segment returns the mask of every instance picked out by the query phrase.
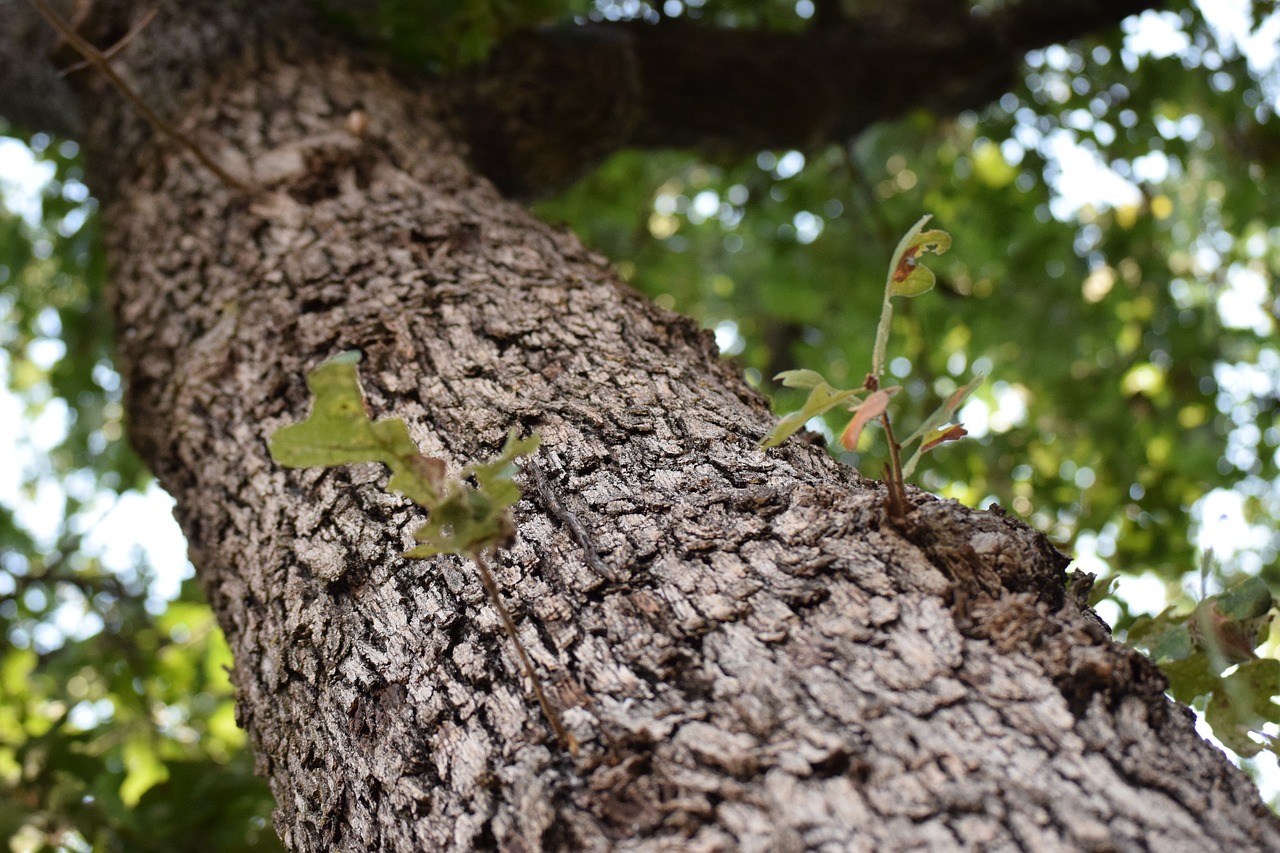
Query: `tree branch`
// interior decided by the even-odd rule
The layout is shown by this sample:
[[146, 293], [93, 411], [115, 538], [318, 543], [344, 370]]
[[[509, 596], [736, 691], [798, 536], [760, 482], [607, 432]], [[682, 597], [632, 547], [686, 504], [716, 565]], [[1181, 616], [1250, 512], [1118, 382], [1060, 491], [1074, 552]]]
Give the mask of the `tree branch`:
[[[796, 33], [720, 28], [680, 19], [653, 25], [637, 22], [576, 27], [571, 38], [561, 30], [525, 35], [515, 44], [500, 47], [474, 98], [472, 144], [481, 167], [508, 191], [531, 195], [561, 186], [619, 147], [684, 147], [744, 153], [765, 148], [804, 148], [852, 137], [874, 123], [922, 108], [948, 115], [987, 104], [1012, 86], [1025, 51], [1111, 28], [1129, 15], [1162, 5], [1164, 0], [1030, 0], [983, 14], [953, 0], [893, 0], [866, 5], [860, 14], [839, 20], [825, 14], [820, 24]], [[550, 103], [564, 105], [563, 109], [533, 109]]]

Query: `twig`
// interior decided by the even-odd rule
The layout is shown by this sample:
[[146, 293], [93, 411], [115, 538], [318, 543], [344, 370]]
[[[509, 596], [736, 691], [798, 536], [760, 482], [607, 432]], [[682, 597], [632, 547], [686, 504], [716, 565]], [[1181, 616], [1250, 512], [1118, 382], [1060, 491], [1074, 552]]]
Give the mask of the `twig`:
[[515, 647], [519, 659], [532, 684], [533, 690], [543, 713], [556, 736], [573, 755], [577, 755], [579, 746], [576, 739], [564, 726], [558, 712], [545, 694], [542, 683], [518, 635], [515, 623], [502, 600], [496, 583], [481, 552], [477, 551], [469, 555], [478, 569], [482, 583], [493, 605], [498, 612], [506, 630]]
[[892, 429], [890, 420], [887, 414], [881, 414], [880, 421], [885, 432], [890, 454], [890, 460], [886, 468], [886, 478], [889, 495], [889, 512], [891, 517], [897, 520], [905, 519], [906, 507], [905, 489], [900, 456], [900, 448]]
[[544, 504], [551, 513], [565, 525], [581, 548], [588, 566], [601, 576], [613, 582], [621, 582], [626, 578], [610, 567], [601, 559], [596, 551], [589, 535], [578, 519], [561, 504], [551, 487], [545, 473], [532, 457], [526, 459], [525, 466], [532, 474], [533, 479]]
[[82, 37], [43, 0], [30, 0], [36, 9], [67, 43], [77, 51], [107, 79], [143, 116], [159, 133], [169, 137], [188, 149], [195, 157], [225, 184], [233, 189], [244, 190], [249, 189], [246, 185], [229, 174], [210, 157], [189, 137], [169, 122], [154, 112], [115, 71], [101, 53], [95, 47]]
[[[156, 17], [158, 10], [152, 9], [144, 15], [143, 19], [132, 27], [129, 31], [107, 50], [100, 52], [102, 57], [108, 61], [117, 55]], [[87, 58], [59, 71], [59, 76], [65, 77], [91, 66], [91, 62]], [[71, 23], [74, 29], [74, 22]]]

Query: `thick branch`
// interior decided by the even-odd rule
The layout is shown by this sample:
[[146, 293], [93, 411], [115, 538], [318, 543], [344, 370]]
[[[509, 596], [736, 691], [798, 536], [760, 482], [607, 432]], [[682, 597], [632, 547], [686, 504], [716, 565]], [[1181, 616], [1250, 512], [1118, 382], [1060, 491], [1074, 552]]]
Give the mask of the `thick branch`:
[[509, 191], [530, 194], [555, 188], [618, 147], [687, 147], [744, 153], [763, 148], [803, 147], [850, 138], [873, 123], [922, 108], [946, 114], [983, 106], [1010, 88], [1025, 51], [1111, 28], [1129, 15], [1161, 5], [1160, 0], [1069, 0], [1054, 3], [1024, 2], [993, 13], [979, 14], [949, 0], [876, 3], [859, 16], [841, 20], [827, 16], [803, 33], [718, 28], [680, 20], [651, 25], [640, 22], [575, 28], [572, 38], [559, 31], [523, 36], [517, 44], [498, 49], [491, 71], [478, 89], [474, 114], [483, 117], [472, 136], [478, 162]]

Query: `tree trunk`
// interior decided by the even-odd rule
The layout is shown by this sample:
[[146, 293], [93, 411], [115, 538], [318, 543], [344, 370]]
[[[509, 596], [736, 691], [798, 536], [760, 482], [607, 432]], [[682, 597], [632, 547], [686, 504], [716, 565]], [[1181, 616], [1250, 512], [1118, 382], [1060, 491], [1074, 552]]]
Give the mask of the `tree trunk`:
[[[766, 405], [717, 354], [711, 336], [627, 290], [601, 259], [501, 196], [467, 164], [447, 88], [425, 88], [361, 66], [287, 25], [254, 22], [221, 2], [203, 18], [159, 20], [135, 39], [119, 61], [146, 99], [252, 188], [226, 187], [171, 140], [156, 135], [95, 75], [79, 84], [94, 105], [85, 141], [103, 210], [132, 440], [173, 497], [202, 583], [234, 650], [239, 715], [278, 800], [277, 829], [292, 850], [892, 850], [901, 849], [1280, 850], [1280, 826], [1244, 775], [1195, 734], [1190, 712], [1166, 699], [1158, 670], [1114, 642], [1082, 603], [1088, 582], [1064, 576], [1066, 559], [1019, 521], [911, 492], [915, 509], [900, 528], [885, 522], [883, 488], [797, 441], [765, 454], [755, 447], [773, 421]], [[544, 446], [524, 467], [516, 545], [496, 556], [495, 573], [524, 641], [582, 750], [574, 757], [553, 738], [471, 565], [455, 559], [403, 560], [421, 513], [381, 489], [387, 473], [376, 465], [288, 472], [269, 459], [266, 436], [307, 414], [306, 372], [324, 358], [352, 348], [364, 353], [360, 369], [374, 415], [403, 417], [423, 450], [461, 465], [493, 453], [511, 427], [540, 433]]]

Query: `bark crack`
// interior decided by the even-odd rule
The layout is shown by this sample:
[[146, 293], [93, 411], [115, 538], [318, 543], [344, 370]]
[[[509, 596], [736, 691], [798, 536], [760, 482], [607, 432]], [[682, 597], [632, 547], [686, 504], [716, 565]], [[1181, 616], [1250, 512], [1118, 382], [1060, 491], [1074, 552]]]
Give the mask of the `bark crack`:
[[582, 550], [586, 563], [603, 578], [614, 583], [621, 583], [627, 580], [628, 576], [611, 568], [600, 557], [591, 538], [586, 529], [573, 513], [566, 509], [552, 488], [545, 473], [535, 458], [528, 458], [524, 464], [532, 478], [544, 505], [571, 533], [574, 539]]

